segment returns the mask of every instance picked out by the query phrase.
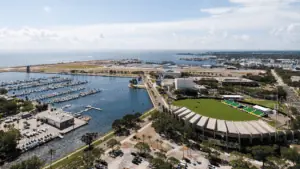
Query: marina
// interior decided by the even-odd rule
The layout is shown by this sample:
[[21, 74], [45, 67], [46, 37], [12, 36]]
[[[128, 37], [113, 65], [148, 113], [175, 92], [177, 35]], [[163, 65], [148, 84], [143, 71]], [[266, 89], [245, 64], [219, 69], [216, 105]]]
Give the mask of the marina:
[[25, 89], [38, 87], [43, 86], [49, 85], [57, 83], [68, 82], [72, 81], [72, 79], [68, 78], [55, 78], [57, 79], [48, 80], [44, 82], [40, 81], [30, 83], [20, 84], [15, 85], [6, 87], [6, 88], [8, 91], [13, 90], [20, 90]]
[[[62, 78], [70, 78], [74, 81], [54, 84], [26, 89], [22, 89], [18, 91], [9, 91], [8, 95], [24, 99], [27, 97], [29, 100], [40, 99], [42, 103], [57, 99], [62, 100], [52, 104], [52, 106], [61, 109], [66, 114], [65, 117], [74, 118], [76, 124], [76, 119], [85, 124], [78, 127], [69, 127], [70, 130], [57, 128], [44, 122], [43, 124], [37, 117], [33, 116], [32, 118], [19, 120], [19, 124], [14, 120], [7, 120], [11, 123], [16, 123], [14, 127], [20, 127], [22, 135], [22, 140], [18, 146], [22, 148], [23, 154], [18, 158], [21, 160], [32, 156], [32, 154], [36, 154], [42, 159], [48, 162], [49, 158], [48, 152], [50, 147], [58, 152], [53, 156], [53, 160], [57, 159], [85, 144], [80, 141], [80, 137], [87, 132], [95, 132], [101, 134], [105, 133], [111, 129], [111, 125], [114, 120], [120, 118], [129, 113], [142, 112], [147, 111], [153, 107], [146, 90], [135, 90], [127, 87], [130, 78], [91, 76], [83, 76], [61, 75], [37, 73], [0, 73], [0, 79], [4, 81], [11, 82], [19, 80], [34, 79], [56, 76]], [[30, 129], [24, 129], [23, 121], [27, 121], [30, 125]], [[79, 96], [78, 98], [72, 99], [68, 99], [69, 96]], [[27, 92], [26, 96], [18, 94]], [[52, 118], [58, 120], [61, 118]], [[28, 139], [26, 135], [29, 135]]]
[[65, 96], [60, 98], [57, 98], [46, 102], [44, 103], [51, 104], [56, 103], [60, 103], [76, 99], [83, 97], [87, 97], [86, 96], [95, 94], [101, 92], [101, 90], [99, 89], [92, 89], [94, 90], [90, 90], [85, 92], [81, 92], [78, 94]]
[[51, 79], [56, 79], [60, 77], [58, 76], [54, 76], [50, 77], [46, 77], [36, 78], [32, 78], [25, 80], [16, 80], [8, 82], [2, 82], [1, 81], [0, 86], [3, 87], [10, 85], [17, 85], [25, 83], [29, 83], [39, 81]]
[[68, 90], [60, 92], [57, 92], [45, 95], [37, 96], [39, 97], [37, 97], [29, 100], [36, 101], [42, 101], [40, 100], [48, 99], [54, 97], [63, 95], [68, 94], [75, 92], [80, 91], [85, 89], [85, 87], [77, 87], [79, 88], [75, 88]]
[[54, 90], [62, 88], [75, 86], [82, 85], [83, 85], [89, 82], [85, 81], [79, 81], [77, 82], [73, 82], [69, 83], [71, 82], [64, 83], [54, 84], [47, 86], [42, 87], [40, 88], [28, 90], [25, 90], [19, 93], [17, 93], [13, 92], [10, 96], [15, 97], [25, 96], [29, 95], [33, 93], [36, 93], [41, 92]]

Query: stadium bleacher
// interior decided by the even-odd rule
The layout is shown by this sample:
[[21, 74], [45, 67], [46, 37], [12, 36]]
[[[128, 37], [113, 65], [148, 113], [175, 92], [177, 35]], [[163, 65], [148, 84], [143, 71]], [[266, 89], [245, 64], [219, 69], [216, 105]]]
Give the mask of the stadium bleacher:
[[233, 107], [237, 108], [244, 107], [240, 110], [242, 110], [246, 112], [256, 116], [261, 117], [265, 115], [265, 113], [263, 113], [263, 112], [248, 106], [243, 105], [238, 103], [231, 100], [224, 100], [224, 103]]

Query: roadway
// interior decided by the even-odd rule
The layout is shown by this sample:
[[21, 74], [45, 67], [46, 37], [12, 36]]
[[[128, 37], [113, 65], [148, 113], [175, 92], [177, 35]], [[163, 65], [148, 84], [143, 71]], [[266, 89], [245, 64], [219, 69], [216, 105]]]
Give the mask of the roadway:
[[286, 99], [285, 103], [291, 106], [296, 108], [298, 111], [299, 113], [300, 111], [300, 100], [298, 95], [296, 91], [293, 87], [290, 87], [286, 84], [284, 82], [280, 76], [278, 75], [274, 69], [272, 69], [271, 72], [272, 74], [275, 78], [277, 82], [278, 87], [279, 86], [282, 86], [285, 91], [286, 91], [287, 95], [287, 101]]
[[155, 88], [153, 83], [149, 77], [145, 76], [144, 75], [144, 80], [145, 86], [148, 91], [150, 97], [154, 105], [154, 107], [160, 110], [162, 109], [162, 106], [164, 106], [168, 108], [169, 106], [164, 99], [159, 93], [156, 88]]

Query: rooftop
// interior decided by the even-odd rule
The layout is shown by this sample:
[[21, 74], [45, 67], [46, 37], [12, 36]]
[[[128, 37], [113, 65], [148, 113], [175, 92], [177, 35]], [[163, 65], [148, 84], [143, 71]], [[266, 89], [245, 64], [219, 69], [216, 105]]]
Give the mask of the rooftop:
[[224, 120], [217, 120], [217, 130], [223, 132], [227, 132], [227, 128]]
[[70, 115], [59, 109], [57, 110], [50, 112], [52, 111], [47, 111], [41, 112], [41, 113], [37, 115], [39, 116], [37, 117], [50, 119], [56, 122], [63, 122], [74, 118], [74, 117]]
[[200, 116], [202, 115], [196, 114], [189, 122], [193, 124], [197, 122], [197, 120], [198, 120], [202, 117]]
[[210, 129], [211, 130], [215, 130], [216, 126], [216, 124], [217, 120], [213, 118], [209, 118], [208, 124], [207, 124], [206, 128]]
[[205, 116], [202, 116], [202, 117], [197, 124], [197, 126], [204, 127], [209, 118]]

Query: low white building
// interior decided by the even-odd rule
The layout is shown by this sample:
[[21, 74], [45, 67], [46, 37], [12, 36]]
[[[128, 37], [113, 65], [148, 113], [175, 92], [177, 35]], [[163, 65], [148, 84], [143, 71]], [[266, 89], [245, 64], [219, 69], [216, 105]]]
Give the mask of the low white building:
[[43, 120], [48, 124], [53, 126], [61, 130], [62, 130], [71, 126], [74, 125], [74, 117], [66, 113], [62, 110], [60, 109], [56, 109], [58, 110], [50, 111], [45, 111], [38, 114], [38, 118]]
[[163, 81], [162, 79], [161, 86], [166, 87], [170, 86], [170, 87], [174, 86], [174, 81], [176, 80], [172, 79], [164, 79]]
[[175, 88], [176, 90], [181, 89], [193, 89], [196, 84], [195, 83], [193, 78], [176, 78], [175, 81]]
[[196, 90], [207, 89], [204, 86], [200, 85], [199, 85], [194, 82], [196, 80], [193, 78], [176, 78], [174, 84], [175, 82], [175, 88], [176, 90], [181, 89], [192, 89]]
[[300, 76], [291, 76], [291, 81], [294, 82], [300, 81]]
[[261, 111], [264, 113], [268, 114], [272, 113], [272, 109], [264, 107], [257, 105], [253, 106], [254, 109]]
[[239, 95], [222, 95], [223, 100], [224, 99], [229, 99], [238, 100], [242, 100], [245, 98], [243, 96]]

